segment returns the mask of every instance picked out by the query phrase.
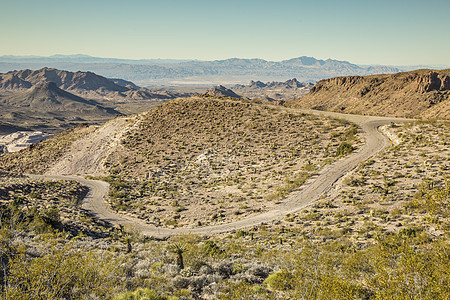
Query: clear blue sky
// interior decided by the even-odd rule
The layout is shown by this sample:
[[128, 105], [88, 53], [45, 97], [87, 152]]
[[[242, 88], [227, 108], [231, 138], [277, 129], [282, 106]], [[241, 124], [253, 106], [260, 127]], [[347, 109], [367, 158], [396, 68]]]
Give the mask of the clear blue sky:
[[268, 60], [281, 60], [305, 55], [323, 59], [330, 58], [348, 61], [359, 64], [414, 65], [419, 64], [450, 65], [450, 0], [370, 0], [324, 0], [320, 1], [286, 0], [239, 0], [218, 1], [214, 0], [130, 0], [126, 1], [106, 0], [0, 0], [0, 55], [28, 55], [81, 54], [104, 57], [127, 58], [181, 58], [209, 60], [235, 57], [244, 58], [262, 58]]

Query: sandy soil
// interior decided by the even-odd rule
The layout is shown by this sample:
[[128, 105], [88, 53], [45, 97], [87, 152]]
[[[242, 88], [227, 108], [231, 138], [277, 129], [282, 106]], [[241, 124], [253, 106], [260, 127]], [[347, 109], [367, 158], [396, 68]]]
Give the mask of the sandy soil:
[[45, 174], [53, 175], [76, 174], [87, 174], [95, 176], [99, 176], [106, 175], [105, 171], [104, 162], [115, 147], [119, 142], [124, 134], [134, 126], [137, 126], [138, 119], [137, 115], [126, 118], [116, 118], [108, 122], [103, 126], [73, 143], [70, 150], [54, 165]]

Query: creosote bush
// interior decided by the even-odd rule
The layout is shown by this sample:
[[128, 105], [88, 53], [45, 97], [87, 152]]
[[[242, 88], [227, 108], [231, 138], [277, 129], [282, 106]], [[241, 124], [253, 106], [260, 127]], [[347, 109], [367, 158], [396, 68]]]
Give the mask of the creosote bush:
[[338, 156], [338, 157], [347, 155], [354, 151], [355, 149], [352, 145], [346, 142], [342, 142], [338, 147], [336, 150], [336, 156]]

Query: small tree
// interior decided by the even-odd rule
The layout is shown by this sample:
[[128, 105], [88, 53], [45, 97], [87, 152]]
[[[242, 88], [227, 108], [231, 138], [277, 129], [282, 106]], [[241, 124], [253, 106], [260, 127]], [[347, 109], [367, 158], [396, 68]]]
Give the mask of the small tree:
[[177, 255], [177, 261], [176, 259], [177, 264], [180, 269], [184, 269], [183, 253], [187, 251], [187, 247], [186, 244], [182, 243], [174, 243], [168, 246], [169, 250], [169, 251]]

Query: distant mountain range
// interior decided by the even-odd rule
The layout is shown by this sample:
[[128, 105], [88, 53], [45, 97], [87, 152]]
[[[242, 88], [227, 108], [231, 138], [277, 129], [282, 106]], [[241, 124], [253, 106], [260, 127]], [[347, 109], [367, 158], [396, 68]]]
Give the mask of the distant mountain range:
[[338, 76], [382, 74], [395, 73], [408, 68], [403, 68], [388, 66], [360, 66], [349, 62], [330, 59], [324, 60], [304, 56], [282, 61], [268, 61], [261, 59], [244, 59], [234, 58], [223, 60], [207, 61], [185, 60], [137, 60], [101, 58], [82, 55], [55, 55], [50, 57], [28, 56], [0, 56], [0, 72], [23, 69], [37, 69], [45, 67], [49, 67], [71, 71], [90, 71], [109, 78], [121, 78], [135, 82], [140, 85], [195, 84], [231, 84], [246, 83], [251, 80], [272, 81], [284, 81], [294, 77], [303, 82], [315, 82], [319, 80]]

